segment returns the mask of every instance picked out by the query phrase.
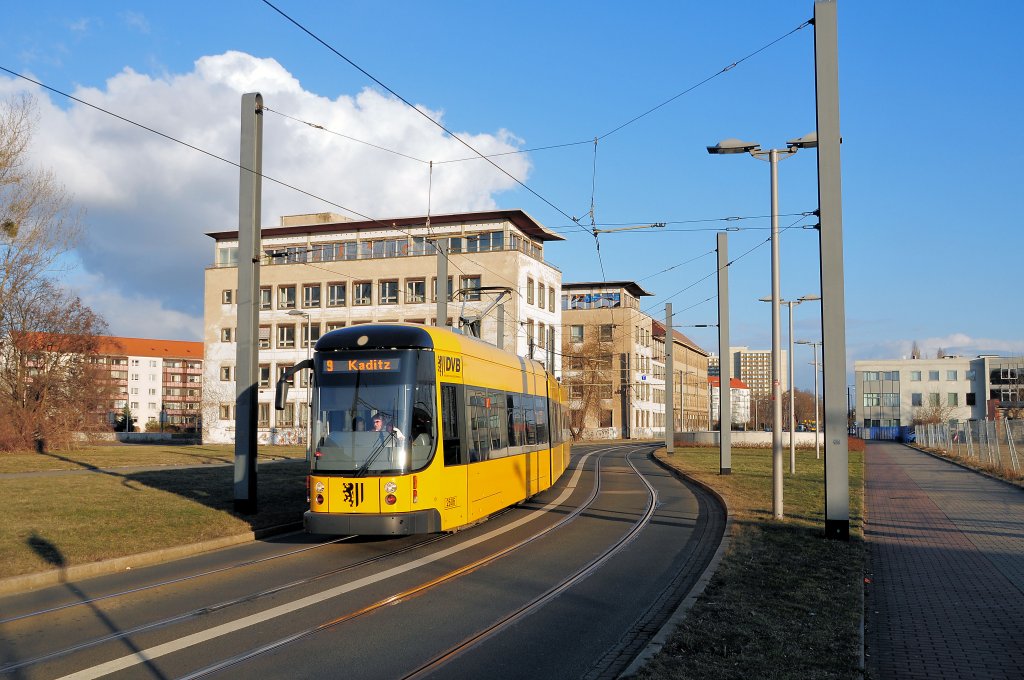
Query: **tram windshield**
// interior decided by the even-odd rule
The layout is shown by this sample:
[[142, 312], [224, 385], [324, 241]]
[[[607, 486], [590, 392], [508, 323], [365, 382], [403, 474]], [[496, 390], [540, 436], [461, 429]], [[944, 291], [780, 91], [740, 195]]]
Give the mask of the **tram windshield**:
[[317, 382], [313, 405], [312, 440], [317, 443], [311, 463], [313, 470], [338, 472], [355, 476], [405, 473], [421, 469], [430, 462], [435, 449], [436, 435], [434, 363], [433, 354], [425, 350], [402, 350], [386, 352], [365, 351], [324, 354], [316, 360]]

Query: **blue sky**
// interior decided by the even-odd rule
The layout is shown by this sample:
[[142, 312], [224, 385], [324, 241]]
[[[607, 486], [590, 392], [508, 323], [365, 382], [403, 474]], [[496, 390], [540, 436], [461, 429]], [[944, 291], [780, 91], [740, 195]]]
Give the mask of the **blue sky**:
[[[748, 156], [710, 157], [704, 147], [732, 136], [777, 147], [814, 129], [813, 27], [803, 28], [637, 121], [609, 132], [790, 32], [812, 16], [813, 2], [651, 3], [574, 2], [308, 3], [280, 0], [278, 6], [396, 92], [490, 152], [583, 142], [576, 145], [507, 157], [502, 163], [544, 200], [478, 162], [437, 166], [433, 209], [521, 208], [569, 239], [547, 250], [566, 281], [630, 279], [655, 293], [645, 304], [654, 317], [671, 300], [684, 333], [716, 352], [716, 331], [684, 326], [716, 322], [714, 232], [728, 226], [732, 258], [748, 252], [731, 267], [732, 344], [770, 347], [770, 308], [756, 299], [769, 294], [769, 166]], [[1017, 3], [876, 3], [843, 1], [838, 4], [848, 359], [899, 358], [915, 340], [928, 352], [1022, 354], [1024, 343], [1015, 258], [1024, 245], [1018, 200], [1024, 178], [1019, 138], [1022, 7]], [[270, 108], [421, 158], [450, 159], [466, 154], [362, 74], [257, 0], [210, 3], [11, 3], [0, 28], [0, 65], [217, 153], [237, 160], [239, 94], [259, 89]], [[234, 227], [238, 170], [38, 90], [40, 105], [34, 160], [54, 170], [84, 208], [87, 233], [68, 283], [109, 320], [113, 334], [199, 340], [202, 329], [202, 270], [214, 255], [206, 232]], [[376, 218], [425, 212], [426, 178], [422, 165], [267, 115], [265, 172]], [[819, 292], [817, 235], [796, 215], [782, 218], [782, 294], [786, 299]], [[795, 214], [816, 209], [816, 152], [804, 151], [780, 164], [780, 213]], [[264, 225], [282, 214], [336, 209], [306, 196], [266, 187]], [[599, 261], [592, 238], [561, 214], [580, 217], [587, 226], [592, 199], [599, 227], [667, 222], [665, 230], [604, 234]], [[796, 309], [796, 338], [819, 339], [820, 313], [813, 302]], [[798, 387], [810, 387], [810, 348], [797, 349]], [[0, 73], [0, 97], [26, 88], [25, 83]]]

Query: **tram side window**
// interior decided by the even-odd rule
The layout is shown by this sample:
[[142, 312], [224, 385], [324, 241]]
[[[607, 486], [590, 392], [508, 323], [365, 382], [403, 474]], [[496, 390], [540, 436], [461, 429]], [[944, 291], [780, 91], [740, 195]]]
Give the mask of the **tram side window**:
[[491, 400], [490, 417], [491, 458], [507, 456], [507, 434], [505, 424], [506, 401], [504, 392], [490, 390], [489, 395]]
[[526, 440], [525, 444], [528, 446], [535, 446], [537, 443], [537, 433], [536, 410], [533, 397], [526, 394], [523, 398], [523, 411], [525, 418], [525, 426]]
[[549, 439], [547, 423], [547, 398], [542, 396], [538, 396], [534, 398], [534, 405], [536, 413], [537, 431], [537, 443], [540, 444], [548, 443]]
[[441, 389], [442, 411], [442, 434], [444, 454], [444, 465], [452, 466], [461, 464], [461, 446], [459, 430], [459, 407], [457, 390], [459, 386], [452, 384], [442, 384]]
[[519, 446], [523, 444], [521, 440], [522, 424], [522, 419], [517, 420], [516, 416], [517, 410], [521, 415], [521, 399], [520, 395], [510, 393], [506, 395], [507, 410], [506, 408], [508, 446], [513, 447]]
[[469, 409], [470, 438], [470, 462], [484, 461], [489, 458], [490, 444], [490, 434], [489, 430], [490, 418], [490, 409], [486, 391], [481, 389], [467, 388], [467, 398]]

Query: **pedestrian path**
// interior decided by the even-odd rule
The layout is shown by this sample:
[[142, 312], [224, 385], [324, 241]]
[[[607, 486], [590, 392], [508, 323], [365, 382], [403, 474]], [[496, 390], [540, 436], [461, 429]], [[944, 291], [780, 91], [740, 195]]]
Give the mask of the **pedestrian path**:
[[865, 535], [869, 558], [865, 588], [865, 649], [867, 670], [870, 678], [1024, 678], [1024, 491], [900, 444], [885, 442], [867, 442], [865, 482]]

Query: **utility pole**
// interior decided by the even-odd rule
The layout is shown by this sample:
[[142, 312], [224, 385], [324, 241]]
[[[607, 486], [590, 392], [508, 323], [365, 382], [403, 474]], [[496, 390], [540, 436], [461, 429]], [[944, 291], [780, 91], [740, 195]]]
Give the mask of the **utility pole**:
[[825, 537], [849, 541], [849, 477], [847, 427], [842, 405], [846, 379], [845, 301], [841, 193], [840, 138], [837, 39], [837, 3], [833, 0], [815, 0], [813, 13], [818, 151], [818, 180], [820, 239], [820, 272], [822, 303], [822, 334], [824, 371], [825, 457]]
[[263, 99], [260, 93], [250, 93], [242, 95], [240, 151], [238, 281], [235, 381], [236, 385], [236, 407], [234, 485], [234, 509], [241, 513], [251, 514], [257, 512], [257, 488], [258, 352], [257, 348], [261, 245], [261, 203]]
[[728, 287], [728, 252], [727, 233], [720, 231], [717, 235], [718, 302], [720, 407], [719, 413], [720, 433], [720, 474], [724, 475], [731, 474], [731, 423], [732, 419], [731, 400], [731, 377], [732, 372], [731, 357], [729, 350], [729, 310]]
[[666, 350], [665, 361], [666, 375], [667, 379], [665, 383], [665, 429], [666, 451], [669, 455], [674, 454], [674, 381], [673, 377], [674, 371], [674, 341], [672, 303], [665, 303], [665, 344]]

